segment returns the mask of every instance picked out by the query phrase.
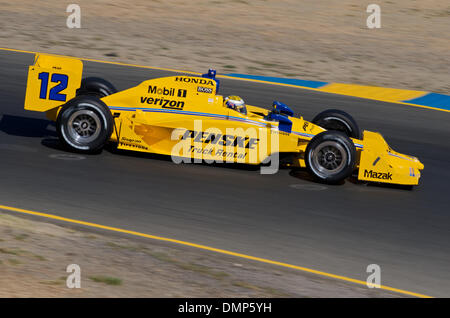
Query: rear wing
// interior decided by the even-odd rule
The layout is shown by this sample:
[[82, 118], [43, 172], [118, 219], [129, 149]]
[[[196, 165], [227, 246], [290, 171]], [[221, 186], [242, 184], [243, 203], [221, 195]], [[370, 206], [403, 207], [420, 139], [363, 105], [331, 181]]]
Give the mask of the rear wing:
[[36, 54], [33, 65], [29, 66], [24, 108], [27, 110], [43, 112], [59, 107], [66, 102], [76, 96], [76, 90], [80, 87], [83, 68], [83, 64], [80, 59], [58, 56], [42, 54]]

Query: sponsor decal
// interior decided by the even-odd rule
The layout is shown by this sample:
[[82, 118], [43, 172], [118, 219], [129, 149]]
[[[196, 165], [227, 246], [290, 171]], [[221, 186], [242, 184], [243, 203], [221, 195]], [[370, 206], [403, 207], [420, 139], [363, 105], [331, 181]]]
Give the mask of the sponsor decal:
[[[159, 87], [155, 86], [149, 85], [148, 89], [148, 93], [150, 94], [154, 94], [166, 96], [175, 96], [176, 89], [174, 88]], [[187, 93], [187, 90], [183, 89], [178, 89], [177, 92], [177, 96], [180, 97], [186, 97]]]
[[183, 89], [178, 89], [178, 97], [182, 97], [185, 98], [187, 94], [187, 90]]
[[197, 88], [197, 92], [206, 93], [211, 94], [213, 91], [213, 89], [208, 87], [206, 87], [198, 86]]
[[305, 121], [302, 128], [305, 132], [309, 129], [309, 132], [312, 132], [313, 131], [315, 127], [314, 125], [310, 123]]
[[373, 165], [374, 167], [378, 162], [380, 159], [380, 157], [378, 157], [374, 160]]
[[175, 79], [175, 81], [187, 83], [192, 83], [199, 84], [203, 85], [214, 86], [214, 81], [202, 78], [188, 77], [177, 76]]
[[148, 147], [140, 145], [131, 144], [122, 142], [119, 142], [120, 146], [133, 148], [137, 149], [148, 150]]
[[191, 146], [190, 151], [192, 153], [214, 156], [220, 156], [228, 158], [240, 159], [244, 159], [247, 155], [247, 153], [231, 152], [224, 151], [223, 149], [217, 149], [214, 153], [214, 148], [205, 149], [196, 147], [195, 146]]
[[125, 137], [123, 137], [122, 136], [121, 141], [133, 143], [141, 143], [141, 140], [136, 139], [132, 139]]
[[364, 177], [367, 178], [372, 178], [384, 180], [392, 180], [392, 173], [388, 172], [389, 173], [378, 172], [371, 170], [369, 170], [365, 169], [364, 173]]
[[180, 127], [173, 130], [171, 136], [171, 140], [177, 142], [172, 146], [171, 156], [174, 163], [191, 163], [193, 158], [194, 163], [206, 162], [210, 164], [215, 162], [220, 163], [242, 162], [255, 164], [264, 163], [265, 165], [261, 166], [261, 174], [273, 174], [277, 172], [280, 164], [279, 155], [279, 134], [271, 134], [267, 128], [259, 128], [259, 130], [252, 127], [244, 130], [243, 128], [226, 128], [224, 133], [217, 127], [202, 128], [202, 120], [194, 120], [194, 127], [190, 129]]
[[237, 147], [241, 148], [254, 149], [257, 144], [259, 139], [240, 136], [225, 135], [218, 133], [203, 132], [199, 131], [187, 130], [184, 134], [181, 139], [183, 140], [192, 139], [196, 142], [200, 142], [206, 144], [210, 144], [224, 146], [230, 146]]
[[121, 145], [119, 146], [124, 146], [134, 148], [145, 150], [149, 150], [147, 149], [149, 148], [141, 144], [141, 140], [135, 139], [131, 139], [126, 137], [122, 137], [119, 143]]
[[140, 97], [140, 103], [146, 103], [150, 105], [152, 105], [161, 106], [162, 108], [179, 109], [183, 109], [185, 103], [184, 101], [180, 101], [172, 100], [161, 98], [145, 97], [144, 96]]
[[282, 135], [289, 136], [290, 134], [286, 132], [280, 131], [275, 129], [271, 129], [270, 132], [271, 134]]

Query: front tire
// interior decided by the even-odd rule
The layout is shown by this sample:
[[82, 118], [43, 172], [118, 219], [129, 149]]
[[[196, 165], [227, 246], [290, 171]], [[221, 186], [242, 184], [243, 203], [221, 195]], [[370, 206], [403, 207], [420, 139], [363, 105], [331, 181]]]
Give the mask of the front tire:
[[352, 174], [355, 165], [356, 151], [353, 143], [344, 133], [337, 131], [325, 131], [313, 137], [306, 148], [305, 159], [306, 166], [310, 173], [316, 177], [319, 181], [330, 184], [335, 184], [341, 182]]
[[317, 125], [325, 129], [330, 130], [340, 131], [344, 133], [349, 137], [358, 139], [362, 139], [361, 131], [357, 123], [353, 117], [347, 113], [343, 111], [335, 109], [329, 109], [320, 113], [313, 118], [312, 123]]
[[117, 90], [113, 84], [106, 80], [101, 78], [95, 77], [89, 77], [83, 79], [81, 83], [80, 87], [77, 91], [77, 96], [86, 95], [97, 96], [95, 97], [101, 98], [113, 94], [117, 92]]
[[58, 135], [63, 144], [70, 149], [78, 152], [91, 153], [97, 152], [102, 149], [111, 136], [113, 129], [113, 117], [108, 107], [99, 98], [92, 96], [78, 96], [71, 100], [65, 105], [61, 109], [56, 122], [56, 127]]

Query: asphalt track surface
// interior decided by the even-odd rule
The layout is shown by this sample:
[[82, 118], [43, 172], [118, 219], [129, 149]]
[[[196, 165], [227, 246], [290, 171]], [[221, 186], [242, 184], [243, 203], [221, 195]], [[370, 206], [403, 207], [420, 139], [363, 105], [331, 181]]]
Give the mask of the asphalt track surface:
[[[176, 165], [169, 159], [126, 152], [116, 153], [107, 149], [97, 155], [88, 155], [82, 160], [63, 160], [60, 155], [71, 154], [59, 149], [54, 127], [42, 114], [23, 110], [27, 71], [34, 58], [31, 54], [0, 51], [0, 190], [0, 204], [49, 213], [61, 216], [215, 247], [349, 277], [365, 281], [367, 264], [379, 264], [382, 272], [381, 284], [431, 296], [450, 296], [450, 141], [450, 113], [274, 85], [227, 79], [221, 79], [221, 94], [239, 94], [249, 104], [269, 107], [274, 99], [284, 102], [308, 119], [326, 108], [338, 108], [352, 113], [362, 128], [381, 132], [395, 150], [417, 156], [425, 165], [420, 185], [412, 190], [357, 184], [347, 181], [344, 185], [326, 186], [315, 183], [302, 174], [295, 176], [287, 169], [272, 175], [262, 175], [256, 170], [195, 164]], [[84, 76], [101, 76], [111, 81], [120, 89], [129, 88], [147, 79], [174, 74], [169, 72], [89, 62], [84, 62]]]

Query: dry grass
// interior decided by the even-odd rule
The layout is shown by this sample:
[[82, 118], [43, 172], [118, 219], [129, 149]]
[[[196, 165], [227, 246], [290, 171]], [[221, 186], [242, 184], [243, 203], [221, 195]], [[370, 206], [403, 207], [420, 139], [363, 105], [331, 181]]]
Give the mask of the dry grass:
[[[399, 295], [320, 277], [305, 273], [236, 258], [195, 249], [165, 244], [150, 240], [136, 240], [91, 233], [6, 215], [0, 212], [0, 293], [0, 297], [247, 297], [394, 297]], [[81, 269], [81, 289], [70, 289], [66, 287], [66, 280], [71, 273], [66, 273], [66, 269], [69, 264], [78, 264]], [[17, 241], [16, 237], [27, 237]]]
[[382, 29], [367, 29], [366, 24], [366, 3], [356, 0], [331, 1], [265, 0], [243, 0], [227, 1], [223, 0], [159, 1], [136, 0], [132, 1], [120, 0], [77, 1], [82, 11], [82, 29], [69, 29], [65, 27], [67, 3], [55, 0], [47, 2], [27, 0], [13, 2], [0, 0], [0, 46], [165, 67], [197, 71], [203, 71], [212, 66], [217, 68], [219, 72], [236, 72], [336, 82], [347, 82], [450, 93], [450, 76], [448, 71], [450, 42], [450, 5], [446, 0], [416, 1], [402, 0], [381, 2]]

